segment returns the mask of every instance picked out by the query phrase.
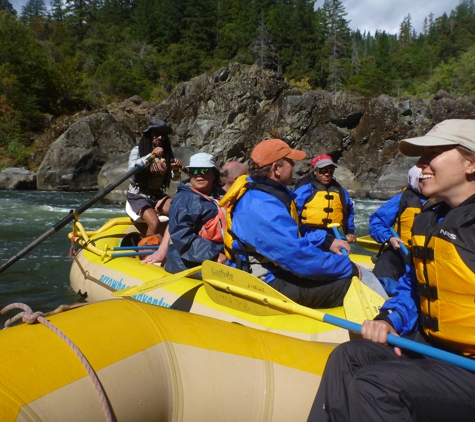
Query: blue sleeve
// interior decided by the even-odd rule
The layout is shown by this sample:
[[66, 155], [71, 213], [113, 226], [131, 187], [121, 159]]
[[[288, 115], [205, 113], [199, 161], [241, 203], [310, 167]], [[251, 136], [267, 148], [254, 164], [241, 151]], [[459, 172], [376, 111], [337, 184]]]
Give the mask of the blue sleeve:
[[295, 196], [294, 200], [297, 208], [299, 218], [301, 214], [304, 206], [308, 199], [311, 195], [313, 192], [313, 188], [310, 182], [306, 184], [301, 186], [293, 192]]
[[171, 202], [169, 217], [169, 231], [173, 246], [183, 260], [195, 263], [201, 263], [205, 260], [212, 260], [216, 258], [220, 252], [223, 252], [223, 244], [218, 244], [203, 238], [198, 233], [205, 222], [217, 215], [217, 208], [215, 204], [190, 191], [182, 191], [178, 192]]
[[396, 296], [389, 299], [384, 303], [380, 310], [383, 313], [387, 313], [386, 317], [391, 321], [396, 332], [402, 335], [408, 334], [415, 331], [418, 327], [419, 305], [419, 296], [417, 288], [417, 279], [413, 265], [406, 265], [406, 272], [399, 280], [399, 285], [396, 289]]
[[303, 237], [299, 236], [297, 224], [288, 212], [284, 204], [276, 197], [260, 191], [254, 190], [247, 192], [237, 204], [233, 216], [233, 230], [241, 241], [252, 246], [260, 253], [281, 267], [302, 277], [318, 280], [337, 279], [351, 276], [353, 269], [352, 264], [348, 256], [334, 254], [330, 252], [325, 252], [315, 246], [314, 236], [318, 234], [309, 233]]
[[354, 218], [355, 217], [354, 210], [354, 205], [350, 198], [349, 194], [347, 190], [343, 188], [347, 205], [347, 220], [346, 224], [347, 228], [347, 233], [344, 234], [354, 233], [355, 229]]
[[402, 194], [400, 193], [392, 198], [375, 211], [369, 218], [369, 234], [374, 240], [380, 243], [385, 243], [393, 236], [390, 230], [390, 228], [394, 225], [399, 207], [399, 205]]

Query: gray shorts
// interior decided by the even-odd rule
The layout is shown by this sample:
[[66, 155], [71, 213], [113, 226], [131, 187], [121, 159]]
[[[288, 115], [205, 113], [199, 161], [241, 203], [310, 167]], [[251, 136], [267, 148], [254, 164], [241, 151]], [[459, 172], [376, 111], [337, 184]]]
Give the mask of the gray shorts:
[[[157, 203], [161, 201], [165, 198], [170, 198], [164, 193], [159, 194], [153, 197], [155, 198], [146, 197], [138, 194], [128, 193], [126, 197], [127, 201], [130, 205], [133, 211], [138, 215], [142, 212], [142, 213], [149, 208], [155, 209]], [[167, 201], [163, 201], [162, 204], [163, 204]]]

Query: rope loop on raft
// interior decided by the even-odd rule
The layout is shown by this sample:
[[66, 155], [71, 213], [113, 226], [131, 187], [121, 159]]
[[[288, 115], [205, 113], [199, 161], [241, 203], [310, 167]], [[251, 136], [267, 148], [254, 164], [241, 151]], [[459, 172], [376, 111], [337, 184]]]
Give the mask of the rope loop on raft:
[[38, 322], [44, 325], [60, 337], [73, 351], [79, 359], [81, 363], [85, 368], [97, 392], [107, 421], [112, 422], [116, 421], [110, 402], [102, 385], [97, 375], [85, 356], [75, 344], [60, 330], [44, 318], [44, 314], [41, 312], [33, 312], [30, 307], [22, 303], [13, 303], [1, 309], [0, 313], [3, 314], [13, 309], [21, 309], [24, 311], [19, 313], [5, 322], [5, 327], [7, 327], [20, 319], [27, 324], [34, 324]]

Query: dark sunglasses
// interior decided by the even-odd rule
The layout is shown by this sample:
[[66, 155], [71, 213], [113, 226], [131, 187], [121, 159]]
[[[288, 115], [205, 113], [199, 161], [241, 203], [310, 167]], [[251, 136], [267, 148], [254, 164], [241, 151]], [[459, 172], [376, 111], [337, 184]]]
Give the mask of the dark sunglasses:
[[193, 176], [201, 175], [205, 175], [209, 173], [210, 168], [191, 168], [193, 169], [189, 169], [189, 173]]
[[335, 170], [334, 168], [322, 168], [320, 169], [316, 169], [316, 171], [320, 174], [326, 174], [333, 175]]

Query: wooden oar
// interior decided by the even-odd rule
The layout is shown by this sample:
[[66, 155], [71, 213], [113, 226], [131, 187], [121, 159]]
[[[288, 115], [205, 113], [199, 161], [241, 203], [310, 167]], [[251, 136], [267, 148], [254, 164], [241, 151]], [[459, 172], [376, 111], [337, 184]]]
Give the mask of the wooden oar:
[[115, 188], [132, 176], [150, 165], [154, 158], [153, 154], [146, 159], [144, 159], [138, 164], [137, 164], [130, 170], [117, 180], [109, 185], [91, 199], [79, 207], [75, 210], [71, 210], [69, 214], [56, 224], [50, 229], [0, 266], [0, 273], [2, 272], [24, 256], [45, 240], [47, 239], [64, 227], [72, 221], [78, 218], [79, 215], [108, 194]]
[[[361, 334], [361, 325], [332, 315], [297, 304], [256, 277], [240, 270], [210, 261], [205, 261], [202, 265], [203, 282], [209, 284], [228, 295], [242, 298], [264, 308], [263, 313], [272, 310], [289, 314], [301, 315]], [[475, 361], [446, 351], [391, 334], [387, 334], [387, 344], [395, 346], [450, 363], [466, 369], [475, 372]]]
[[191, 268], [172, 275], [163, 277], [140, 285], [132, 286], [122, 290], [118, 290], [112, 293], [112, 296], [119, 297], [135, 296], [149, 291], [154, 290], [177, 281], [184, 277], [197, 273], [201, 271], [201, 266], [196, 266], [198, 267]]

